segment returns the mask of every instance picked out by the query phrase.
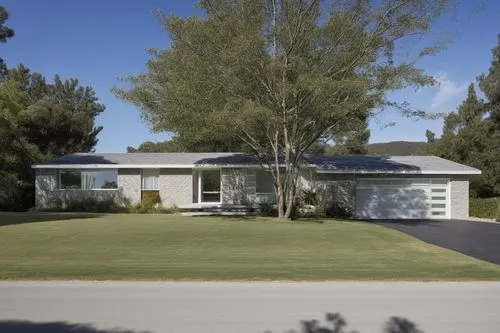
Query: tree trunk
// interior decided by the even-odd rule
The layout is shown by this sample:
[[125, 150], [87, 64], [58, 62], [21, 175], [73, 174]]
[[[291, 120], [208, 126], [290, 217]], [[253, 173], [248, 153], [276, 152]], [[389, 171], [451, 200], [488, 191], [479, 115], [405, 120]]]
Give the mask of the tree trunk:
[[287, 188], [285, 194], [286, 201], [285, 202], [286, 209], [284, 219], [290, 219], [294, 218], [293, 213], [295, 203], [297, 184], [298, 175], [299, 169], [298, 171], [298, 166], [292, 163], [287, 173], [288, 181], [289, 186]]

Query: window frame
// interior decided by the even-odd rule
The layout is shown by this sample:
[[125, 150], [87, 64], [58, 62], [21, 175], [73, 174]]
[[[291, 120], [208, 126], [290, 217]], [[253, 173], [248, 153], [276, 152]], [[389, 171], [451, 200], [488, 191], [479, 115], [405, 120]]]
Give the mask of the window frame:
[[[160, 169], [158, 168], [148, 168], [146, 169], [141, 169], [141, 191], [159, 191], [160, 187], [159, 181], [160, 175]], [[156, 187], [150, 188], [146, 188], [144, 185], [144, 175], [145, 171], [148, 172], [155, 172], [155, 174], [153, 175], [147, 175], [147, 177], [156, 177]]]
[[[206, 168], [204, 169], [200, 169], [198, 172], [198, 204], [222, 204], [222, 169], [220, 168]], [[208, 191], [204, 192], [203, 189], [203, 173], [206, 171], [219, 171], [219, 180], [220, 182], [219, 191]], [[218, 193], [219, 195], [219, 201], [203, 201], [203, 193], [214, 194]]]
[[[58, 169], [57, 188], [58, 190], [67, 191], [114, 191], [119, 190], [118, 183], [118, 169], [73, 169], [70, 168], [66, 169]], [[108, 172], [112, 171], [116, 172], [116, 182], [117, 186], [114, 188], [92, 188], [86, 189], [82, 187], [81, 180], [81, 174], [84, 172]], [[78, 172], [80, 175], [80, 188], [62, 188], [61, 173], [68, 172]]]
[[[273, 182], [272, 175], [267, 171], [263, 169], [256, 169], [255, 172], [255, 184], [256, 194], [259, 195], [268, 195], [270, 194], [275, 195], [274, 183]], [[272, 191], [270, 192], [262, 192], [258, 191], [258, 183], [259, 185], [258, 177], [258, 173], [261, 172], [268, 176], [272, 187]]]

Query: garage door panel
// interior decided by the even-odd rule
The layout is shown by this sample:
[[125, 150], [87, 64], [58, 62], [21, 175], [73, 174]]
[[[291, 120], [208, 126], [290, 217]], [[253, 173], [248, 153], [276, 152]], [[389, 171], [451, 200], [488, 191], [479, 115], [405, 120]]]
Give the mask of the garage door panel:
[[434, 218], [445, 218], [447, 209], [447, 180], [440, 179], [436, 181], [432, 179], [359, 179], [356, 191], [356, 215], [363, 218], [386, 219], [411, 218], [411, 219]]
[[424, 189], [402, 188], [398, 189], [380, 189], [378, 192], [378, 206], [380, 218], [424, 218], [428, 216], [429, 206], [428, 192]]
[[356, 215], [361, 218], [379, 218], [374, 216], [378, 216], [378, 206], [377, 191], [372, 189], [368, 189], [361, 191], [357, 191], [356, 196], [356, 202], [360, 201], [364, 203], [359, 209], [356, 209]]

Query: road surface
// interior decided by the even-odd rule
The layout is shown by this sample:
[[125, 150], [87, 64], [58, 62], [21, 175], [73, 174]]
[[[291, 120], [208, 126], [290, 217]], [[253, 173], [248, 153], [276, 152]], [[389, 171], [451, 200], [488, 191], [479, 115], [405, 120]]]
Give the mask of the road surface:
[[385, 321], [392, 316], [405, 317], [414, 322], [426, 333], [441, 333], [500, 332], [500, 282], [434, 283], [386, 282], [252, 283], [154, 282], [11, 282], [0, 282], [0, 333], [100, 333], [117, 332], [111, 328], [120, 328], [131, 333], [154, 332], [173, 332], [260, 333], [266, 331], [281, 333], [291, 329], [299, 329], [300, 320], [323, 319], [325, 312], [340, 312], [349, 323], [349, 327], [362, 333], [381, 332]]

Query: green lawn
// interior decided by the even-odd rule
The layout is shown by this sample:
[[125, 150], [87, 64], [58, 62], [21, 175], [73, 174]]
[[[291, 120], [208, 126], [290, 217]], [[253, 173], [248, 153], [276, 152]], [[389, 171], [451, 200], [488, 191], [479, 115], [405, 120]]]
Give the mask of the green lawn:
[[401, 233], [368, 223], [326, 220], [321, 223], [311, 221], [295, 222], [283, 222], [261, 218], [183, 217], [175, 215], [91, 214], [28, 214], [0, 213], [0, 279], [137, 279], [208, 280], [272, 280], [395, 279], [415, 280], [448, 279], [500, 279], [500, 267], [425, 243]]

